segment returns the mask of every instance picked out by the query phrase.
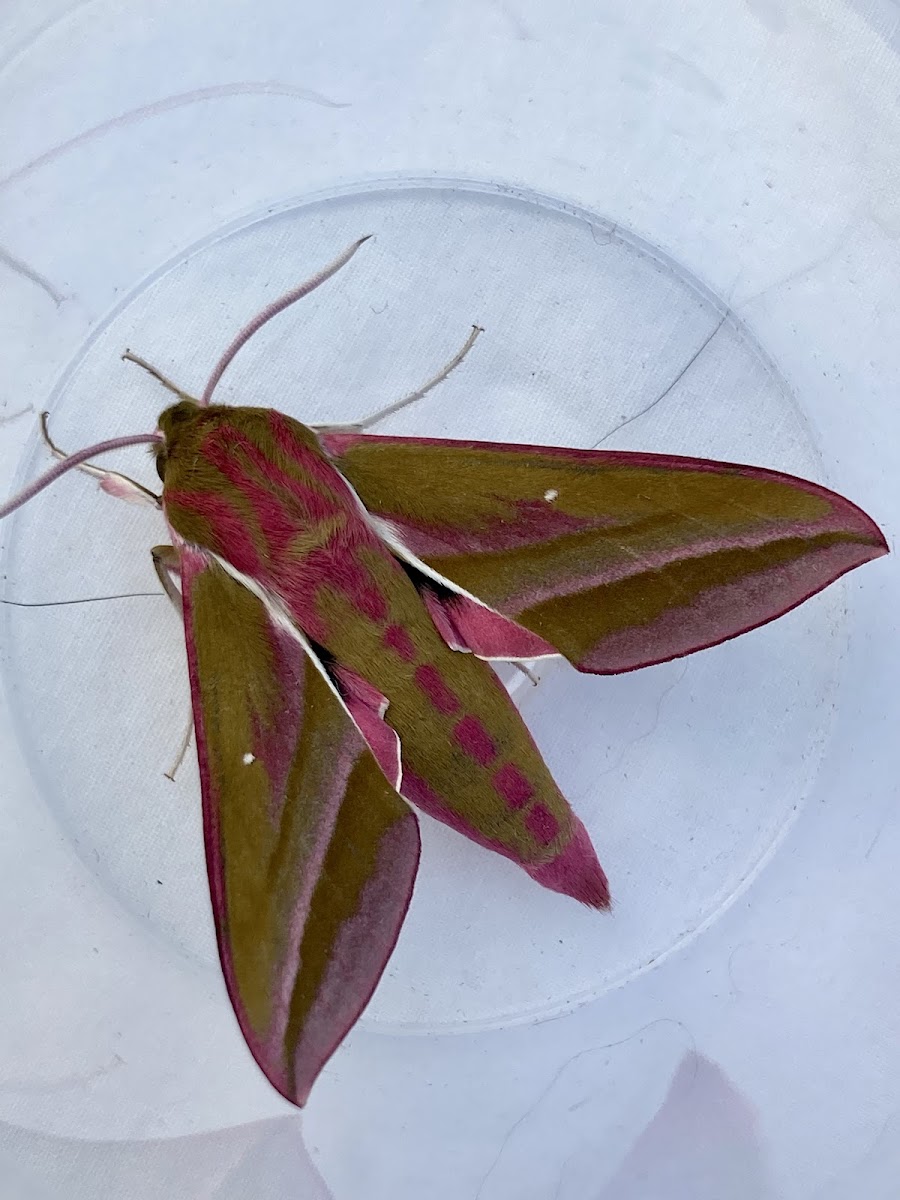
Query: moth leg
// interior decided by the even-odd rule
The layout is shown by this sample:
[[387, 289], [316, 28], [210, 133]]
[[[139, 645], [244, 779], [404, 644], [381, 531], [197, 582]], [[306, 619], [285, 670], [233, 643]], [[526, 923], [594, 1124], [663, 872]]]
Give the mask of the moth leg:
[[164, 772], [165, 777], [174, 783], [176, 774], [183, 762], [189, 748], [194, 728], [193, 717], [191, 713], [188, 718], [183, 737], [181, 742], [175, 759], [170, 769]]
[[141, 357], [132, 353], [129, 348], [122, 355], [122, 360], [134, 363], [149, 373], [164, 387], [176, 395], [182, 400], [197, 405], [199, 401], [180, 388], [159, 370]]
[[529, 679], [533, 686], [538, 686], [539, 680], [537, 676], [526, 666], [521, 661], [515, 660], [510, 660], [510, 664], [528, 679]]
[[[157, 494], [129, 477], [115, 471], [101, 468], [89, 462], [78, 464], [76, 469], [98, 479], [103, 490], [117, 498], [131, 502], [146, 503], [159, 508], [162, 500]], [[50, 436], [48, 424], [49, 413], [45, 411], [40, 416], [42, 438], [53, 456], [60, 460], [65, 460], [69, 456], [54, 443]]]
[[150, 550], [154, 568], [163, 589], [180, 616], [183, 611], [183, 605], [181, 593], [174, 581], [174, 576], [180, 574], [180, 558], [178, 552], [174, 547], [167, 545], [157, 545]]
[[463, 361], [471, 349], [479, 335], [483, 332], [483, 327], [473, 325], [470, 334], [459, 351], [442, 367], [440, 371], [419, 388], [397, 401], [375, 412], [355, 423], [338, 425], [316, 425], [311, 427], [316, 433], [340, 433], [361, 432], [387, 417], [420, 400], [447, 378]]
[[[151, 553], [154, 568], [164, 590], [180, 615], [183, 610], [182, 596], [174, 581], [174, 576], [180, 574], [180, 561], [178, 552], [174, 547], [167, 545], [159, 545], [152, 548]], [[163, 774], [174, 783], [176, 774], [183, 762], [189, 748], [194, 727], [193, 717], [190, 713], [173, 765]]]

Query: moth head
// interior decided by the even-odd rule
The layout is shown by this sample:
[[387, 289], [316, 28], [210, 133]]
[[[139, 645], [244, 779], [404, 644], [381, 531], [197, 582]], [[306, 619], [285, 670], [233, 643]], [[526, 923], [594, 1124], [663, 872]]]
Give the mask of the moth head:
[[196, 422], [198, 417], [206, 411], [193, 401], [182, 400], [162, 411], [158, 419], [158, 428], [164, 436], [164, 440], [157, 443], [155, 451], [156, 468], [161, 481], [165, 483], [165, 475], [169, 454], [185, 431]]

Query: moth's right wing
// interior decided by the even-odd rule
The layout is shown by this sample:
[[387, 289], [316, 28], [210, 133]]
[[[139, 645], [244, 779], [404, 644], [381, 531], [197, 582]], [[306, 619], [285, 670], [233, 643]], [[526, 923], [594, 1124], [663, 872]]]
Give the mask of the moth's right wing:
[[607, 674], [633, 670], [709, 647], [775, 619], [855, 567], [889, 552], [885, 538], [872, 519], [845, 498], [813, 482], [756, 467], [675, 456], [331, 432], [319, 439], [397, 554], [420, 572], [416, 581], [445, 641], [488, 658], [526, 658], [561, 652], [579, 671]]
[[415, 815], [389, 785], [344, 707], [295, 636], [271, 620], [262, 601], [201, 552], [182, 544], [180, 565], [187, 650], [202, 792], [206, 857], [220, 958], [230, 998], [248, 1046], [270, 1082], [286, 1099], [303, 1106], [316, 1076], [365, 1007], [393, 949], [410, 900], [419, 858], [419, 833]]

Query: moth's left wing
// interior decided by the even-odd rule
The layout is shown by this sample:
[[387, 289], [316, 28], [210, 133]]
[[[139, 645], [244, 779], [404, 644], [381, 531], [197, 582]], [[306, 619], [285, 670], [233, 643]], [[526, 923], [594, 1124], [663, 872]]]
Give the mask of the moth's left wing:
[[871, 519], [850, 501], [812, 482], [758, 468], [684, 457], [341, 433], [321, 435], [321, 443], [400, 556], [408, 559], [439, 630], [448, 642], [489, 658], [520, 658], [560, 652], [581, 671], [614, 674], [670, 659], [723, 641], [781, 615], [856, 566], [888, 552], [884, 537]]
[[419, 857], [418, 825], [413, 813], [387, 782], [362, 737], [320, 671], [289, 630], [270, 621], [264, 603], [200, 551], [181, 546], [181, 570], [186, 638], [202, 791], [206, 856], [220, 957], [229, 995], [248, 1046], [271, 1083], [289, 1100], [302, 1106], [317, 1075], [365, 1006], [392, 951], [410, 899]]

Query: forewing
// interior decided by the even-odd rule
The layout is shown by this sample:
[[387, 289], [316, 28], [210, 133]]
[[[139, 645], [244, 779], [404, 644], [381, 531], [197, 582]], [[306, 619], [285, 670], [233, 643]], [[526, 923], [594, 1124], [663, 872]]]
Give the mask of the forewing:
[[357, 729], [315, 664], [290, 631], [271, 622], [261, 601], [198, 550], [180, 548], [185, 627], [202, 791], [206, 854], [220, 958], [229, 994], [246, 1041], [267, 1078], [287, 1099], [302, 1106], [316, 1076], [365, 1006], [391, 953], [408, 906], [418, 862], [419, 840], [416, 817], [388, 784]]
[[867, 515], [846, 499], [816, 484], [760, 468], [671, 456], [348, 434], [322, 435], [322, 444], [396, 549], [469, 596], [457, 602], [454, 627], [468, 626], [465, 642], [477, 652], [480, 637], [493, 650], [485, 656], [518, 658], [516, 637], [509, 638], [509, 654], [499, 653], [497, 629], [480, 632], [476, 601], [512, 620], [567, 657], [581, 671], [614, 674], [669, 659], [721, 642], [781, 615], [856, 566], [888, 552], [882, 533]]

